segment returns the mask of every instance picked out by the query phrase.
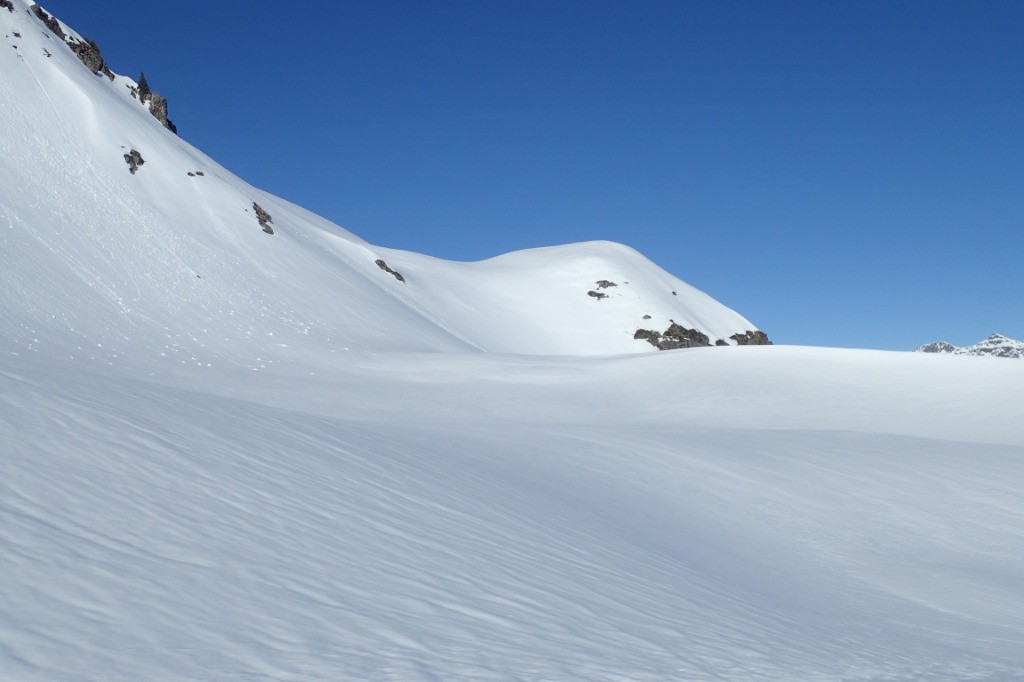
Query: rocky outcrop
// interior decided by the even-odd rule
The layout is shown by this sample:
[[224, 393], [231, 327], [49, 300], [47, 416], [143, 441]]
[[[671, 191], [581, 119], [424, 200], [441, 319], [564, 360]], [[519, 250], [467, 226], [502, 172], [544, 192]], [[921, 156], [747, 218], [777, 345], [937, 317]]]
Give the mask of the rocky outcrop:
[[403, 275], [389, 267], [385, 261], [381, 259], [376, 259], [375, 263], [380, 269], [392, 275], [399, 281], [403, 283], [406, 281]]
[[[56, 18], [50, 15], [38, 5], [32, 5], [30, 9], [34, 15], [42, 21], [48, 29], [64, 41], [88, 69], [95, 74], [103, 74], [113, 81], [116, 77], [102, 57], [99, 47], [94, 41], [86, 39], [81, 41], [65, 34]], [[132, 88], [132, 94], [148, 107], [149, 111], [162, 125], [173, 133], [177, 134], [177, 128], [168, 115], [168, 101], [159, 92], [151, 91], [143, 73], [136, 88]], [[0, 0], [0, 6], [9, 6], [10, 0]], [[8, 5], [2, 5], [6, 1]]]
[[735, 334], [729, 337], [736, 342], [736, 345], [774, 345], [763, 331], [747, 331], [742, 334]]
[[698, 330], [685, 328], [672, 321], [670, 325], [663, 333], [654, 330], [638, 329], [634, 335], [634, 339], [646, 341], [660, 350], [667, 350], [698, 347], [706, 347], [711, 345], [709, 337]]
[[145, 162], [140, 153], [136, 149], [132, 149], [129, 153], [123, 155], [124, 159], [129, 166], [130, 173], [134, 175], [137, 171]]
[[56, 18], [50, 15], [38, 5], [32, 5], [30, 9], [35, 16], [40, 19], [51, 32], [67, 44], [71, 49], [92, 73], [97, 74], [102, 73], [112, 81], [115, 77], [103, 59], [99, 49], [95, 42], [87, 39], [80, 41], [65, 34]]
[[0, 8], [6, 8], [9, 12], [14, 13], [14, 9], [13, 5], [10, 0], [0, 0]]
[[271, 225], [273, 220], [270, 214], [261, 207], [255, 202], [253, 202], [253, 208], [256, 214], [260, 226], [265, 233], [272, 235], [275, 233]]
[[617, 283], [606, 280], [600, 280], [596, 282], [598, 289], [606, 289], [612, 287], [618, 287]]
[[90, 71], [95, 74], [102, 73], [112, 81], [115, 77], [104, 60], [96, 43], [90, 40], [86, 40], [82, 42], [68, 42], [69, 47]]
[[173, 133], [177, 134], [177, 129], [173, 122], [168, 118], [168, 101], [158, 92], [153, 92], [149, 104], [149, 108], [150, 112], [162, 125]]
[[50, 15], [41, 8], [37, 3], [30, 7], [30, 11], [43, 22], [48, 29], [62, 40], [66, 41], [67, 37], [56, 18]]
[[596, 299], [599, 300], [606, 298], [608, 298], [608, 295], [603, 293], [591, 290], [587, 292], [587, 295]]

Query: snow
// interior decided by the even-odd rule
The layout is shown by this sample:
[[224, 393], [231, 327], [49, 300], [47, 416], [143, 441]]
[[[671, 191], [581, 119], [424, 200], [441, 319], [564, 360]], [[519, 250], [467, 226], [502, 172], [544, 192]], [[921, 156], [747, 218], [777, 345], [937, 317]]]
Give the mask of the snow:
[[[972, 357], [793, 347], [728, 347], [659, 352], [631, 335], [639, 324], [662, 330], [673, 320], [721, 339], [754, 325], [623, 245], [596, 242], [519, 252], [476, 263], [454, 263], [374, 245], [300, 208], [251, 187], [166, 130], [115, 81], [92, 75], [15, 0], [16, 13], [0, 12], [0, 33], [19, 47], [0, 57], [0, 567], [0, 678], [16, 680], [552, 680], [1003, 680], [1024, 678], [1024, 425], [1024, 364]], [[254, 200], [274, 217], [275, 236], [262, 234], [252, 210]], [[120, 156], [133, 147], [147, 160], [134, 177]], [[616, 283], [600, 301], [586, 295], [603, 278]], [[376, 266], [378, 257], [407, 279], [403, 284]]]

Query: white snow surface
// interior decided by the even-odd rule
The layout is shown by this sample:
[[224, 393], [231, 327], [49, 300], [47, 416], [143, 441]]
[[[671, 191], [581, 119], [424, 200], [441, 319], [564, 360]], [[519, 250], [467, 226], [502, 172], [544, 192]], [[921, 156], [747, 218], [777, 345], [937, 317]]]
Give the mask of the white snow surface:
[[[624, 246], [600, 242], [510, 254], [480, 263], [453, 263], [375, 246], [293, 205], [254, 189], [167, 131], [128, 93], [125, 80], [93, 76], [15, 0], [15, 13], [0, 9], [0, 36], [19, 47], [0, 52], [0, 630], [0, 680], [1024, 680], [1024, 449], [1024, 365], [973, 357], [793, 347], [731, 347], [658, 352], [631, 336], [642, 313], [657, 330], [674, 320], [720, 339], [755, 326]], [[251, 202], [271, 212], [276, 235], [263, 234]], [[133, 147], [147, 160], [134, 177], [120, 156]], [[602, 278], [618, 283], [602, 301], [585, 295]], [[405, 276], [405, 285], [374, 265], [377, 257]]]

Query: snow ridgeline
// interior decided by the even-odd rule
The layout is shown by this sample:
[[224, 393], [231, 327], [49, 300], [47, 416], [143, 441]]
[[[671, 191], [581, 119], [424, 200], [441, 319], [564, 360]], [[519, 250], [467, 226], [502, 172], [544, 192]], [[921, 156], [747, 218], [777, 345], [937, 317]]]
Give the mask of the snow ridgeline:
[[528, 250], [474, 263], [459, 263], [372, 245], [320, 217], [252, 187], [163, 127], [140, 97], [139, 84], [102, 67], [95, 71], [68, 46], [93, 45], [50, 16], [64, 40], [21, 0], [16, 0], [13, 12], [0, 12], [0, 27], [14, 46], [0, 60], [3, 173], [0, 191], [2, 282], [11, 289], [0, 300], [6, 342], [27, 351], [47, 346], [106, 364], [134, 359], [183, 365], [232, 364], [255, 369], [271, 361], [319, 364], [345, 349], [355, 350], [607, 355], [686, 346], [767, 342], [751, 322], [622, 245], [598, 242]]

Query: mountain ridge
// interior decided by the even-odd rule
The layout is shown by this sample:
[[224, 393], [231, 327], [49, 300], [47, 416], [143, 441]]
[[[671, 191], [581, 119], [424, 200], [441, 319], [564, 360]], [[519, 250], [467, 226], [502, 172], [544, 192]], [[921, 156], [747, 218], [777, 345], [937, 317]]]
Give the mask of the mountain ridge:
[[[6, 125], [0, 135], [0, 151], [13, 162], [0, 193], [0, 220], [7, 219], [1, 280], [23, 289], [20, 296], [0, 302], [8, 319], [19, 321], [8, 340], [24, 348], [36, 338], [66, 338], [72, 347], [102, 346], [102, 360], [142, 352], [187, 363], [285, 361], [303, 353], [323, 357], [348, 349], [594, 355], [646, 352], [661, 348], [635, 336], [640, 328], [661, 334], [676, 325], [708, 340], [700, 345], [734, 345], [751, 342], [756, 325], [627, 247], [598, 242], [530, 249], [467, 264], [374, 245], [316, 215], [249, 185], [161, 125], [133, 79], [92, 69], [21, 0], [21, 10], [0, 17], [15, 46], [0, 77], [8, 97], [0, 106]], [[45, 282], [32, 272], [51, 272], [54, 278]]]
[[1020, 359], [1024, 357], [1024, 342], [1014, 340], [997, 333], [993, 333], [984, 340], [967, 347], [959, 347], [944, 341], [938, 341], [920, 346], [913, 352], [941, 354], [980, 356]]

